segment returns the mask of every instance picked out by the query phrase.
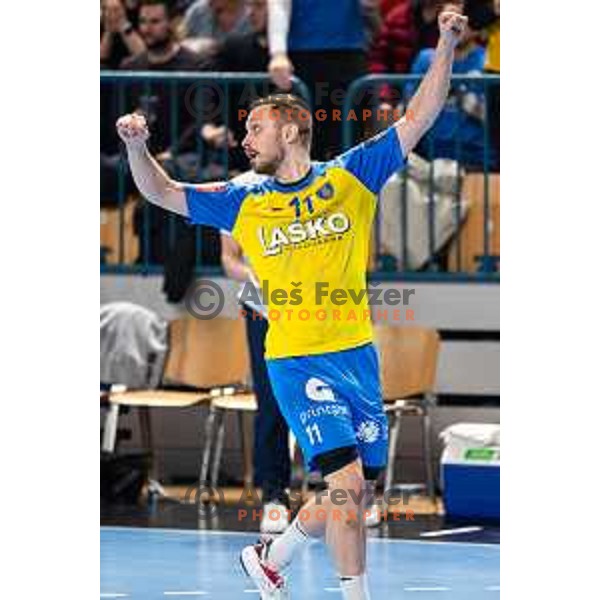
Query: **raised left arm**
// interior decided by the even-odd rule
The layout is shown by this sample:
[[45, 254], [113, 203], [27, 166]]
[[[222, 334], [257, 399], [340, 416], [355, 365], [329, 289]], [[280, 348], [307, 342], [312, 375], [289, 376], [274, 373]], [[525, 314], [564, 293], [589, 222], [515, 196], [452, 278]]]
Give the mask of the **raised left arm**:
[[448, 95], [454, 57], [454, 50], [462, 35], [468, 21], [467, 17], [451, 11], [445, 11], [439, 15], [438, 20], [440, 31], [440, 37], [432, 63], [417, 91], [409, 103], [405, 114], [395, 125], [403, 152], [405, 157], [410, 153], [433, 124], [444, 106]]

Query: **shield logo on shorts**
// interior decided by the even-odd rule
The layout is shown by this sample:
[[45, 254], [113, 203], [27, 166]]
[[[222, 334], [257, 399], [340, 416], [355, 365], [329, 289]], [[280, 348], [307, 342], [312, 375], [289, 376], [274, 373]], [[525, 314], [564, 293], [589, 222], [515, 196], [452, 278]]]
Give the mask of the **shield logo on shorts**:
[[380, 428], [377, 422], [371, 420], [369, 421], [365, 421], [360, 424], [356, 433], [357, 439], [366, 443], [371, 443], [376, 442], [380, 435]]

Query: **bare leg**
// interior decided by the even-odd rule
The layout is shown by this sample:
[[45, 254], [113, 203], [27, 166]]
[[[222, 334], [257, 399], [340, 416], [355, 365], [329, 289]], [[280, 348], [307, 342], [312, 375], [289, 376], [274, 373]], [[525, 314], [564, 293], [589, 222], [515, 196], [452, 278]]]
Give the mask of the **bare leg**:
[[[328, 523], [341, 522], [343, 506], [337, 496], [332, 503], [332, 494], [336, 489], [334, 481], [328, 481], [328, 490], [318, 493], [304, 504], [291, 525], [285, 533], [273, 542], [269, 558], [269, 562], [280, 569], [285, 569], [291, 561], [296, 549], [311, 538], [319, 539], [325, 536], [328, 530]], [[355, 497], [359, 502], [362, 508], [355, 508], [349, 516], [353, 518], [355, 514], [359, 519], [364, 517], [365, 509], [372, 501], [375, 482], [370, 481], [366, 483], [366, 490], [362, 492], [353, 490]], [[337, 538], [334, 527], [332, 542]], [[343, 547], [343, 542], [336, 542]], [[298, 534], [303, 533], [304, 537]]]
[[370, 600], [365, 574], [366, 562], [366, 529], [364, 519], [365, 509], [369, 501], [373, 487], [370, 482], [366, 485], [360, 460], [356, 460], [324, 478], [328, 485], [327, 493], [320, 493], [306, 503], [286, 531], [271, 543], [264, 557], [265, 563], [278, 572], [284, 571], [290, 564], [297, 550], [312, 538], [322, 537], [325, 533], [325, 540], [329, 546], [340, 580], [340, 586], [344, 600]]
[[326, 477], [330, 494], [329, 512], [326, 527], [326, 541], [330, 548], [340, 576], [358, 576], [364, 574], [366, 561], [366, 529], [364, 523], [364, 512], [366, 505], [367, 496], [361, 461], [357, 460]]

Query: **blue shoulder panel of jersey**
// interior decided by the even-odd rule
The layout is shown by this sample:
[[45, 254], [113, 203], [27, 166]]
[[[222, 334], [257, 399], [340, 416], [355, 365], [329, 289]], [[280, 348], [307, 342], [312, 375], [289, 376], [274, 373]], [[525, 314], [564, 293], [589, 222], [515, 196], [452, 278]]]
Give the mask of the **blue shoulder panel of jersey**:
[[210, 184], [186, 185], [185, 190], [189, 218], [192, 223], [212, 226], [219, 229], [231, 232], [243, 202], [250, 192], [258, 188], [261, 184], [249, 184], [226, 182]]
[[378, 194], [391, 175], [402, 168], [406, 162], [395, 127], [393, 126], [379, 134], [352, 148], [332, 161], [332, 166], [338, 165], [350, 172], [364, 184], [373, 194]]

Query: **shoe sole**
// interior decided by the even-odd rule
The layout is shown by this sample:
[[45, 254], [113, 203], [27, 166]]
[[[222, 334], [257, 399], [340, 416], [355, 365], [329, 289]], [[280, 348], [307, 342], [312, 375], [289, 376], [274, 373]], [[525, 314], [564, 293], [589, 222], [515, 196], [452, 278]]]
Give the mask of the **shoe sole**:
[[265, 575], [258, 561], [258, 558], [253, 546], [250, 546], [243, 549], [240, 555], [240, 563], [245, 573], [253, 582], [258, 588], [261, 594], [273, 594], [280, 589], [265, 583]]

